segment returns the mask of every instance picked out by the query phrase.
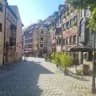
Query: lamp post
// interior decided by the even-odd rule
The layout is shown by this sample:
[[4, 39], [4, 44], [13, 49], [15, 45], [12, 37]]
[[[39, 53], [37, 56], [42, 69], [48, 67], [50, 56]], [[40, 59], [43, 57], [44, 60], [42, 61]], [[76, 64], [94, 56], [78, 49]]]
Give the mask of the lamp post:
[[92, 79], [92, 92], [95, 93], [96, 93], [95, 86], [95, 68], [96, 70], [95, 66], [96, 68], [95, 61], [95, 34], [93, 34], [93, 66]]

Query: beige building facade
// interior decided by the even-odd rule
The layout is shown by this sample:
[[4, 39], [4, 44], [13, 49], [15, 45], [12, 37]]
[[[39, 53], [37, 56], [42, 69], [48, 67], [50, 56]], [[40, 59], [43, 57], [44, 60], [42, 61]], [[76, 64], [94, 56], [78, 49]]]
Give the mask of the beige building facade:
[[47, 53], [48, 49], [47, 45], [48, 47], [48, 38], [49, 40], [48, 35], [49, 35], [48, 32], [47, 26], [42, 22], [40, 22], [37, 24], [30, 25], [25, 31], [24, 34], [23, 38], [24, 37], [23, 43], [24, 45], [24, 54], [28, 56], [41, 56], [46, 53]]
[[16, 14], [17, 18], [17, 27], [16, 32], [17, 30], [16, 35], [16, 59], [18, 60], [22, 58], [23, 53], [22, 48], [23, 50], [23, 39], [22, 34], [23, 36], [22, 31], [23, 24], [20, 16], [19, 10], [17, 6], [10, 6], [14, 13]]
[[6, 4], [5, 0], [0, 0], [0, 65], [2, 65], [3, 61], [3, 54], [4, 40], [4, 24], [5, 10], [5, 4]]
[[5, 28], [5, 35], [4, 39], [5, 37], [4, 42], [4, 64], [14, 62], [15, 61], [16, 51], [16, 39], [17, 25], [17, 16], [16, 15], [10, 7], [10, 5], [9, 7], [7, 3], [6, 8], [5, 12], [6, 10], [5, 18], [5, 26], [4, 24]]
[[[17, 44], [17, 38], [19, 42], [20, 41], [22, 40], [18, 39], [21, 37], [22, 38], [21, 34], [22, 32], [22, 26], [20, 21], [17, 15], [16, 11], [14, 11], [12, 6], [9, 6], [7, 0], [0, 0], [0, 65], [4, 64], [13, 63], [15, 61], [16, 61], [17, 56], [16, 54], [17, 46], [16, 48]], [[21, 57], [21, 52], [20, 54], [17, 55]], [[21, 49], [21, 45], [20, 44], [20, 48], [19, 50]]]
[[23, 39], [23, 48], [24, 52], [23, 52], [25, 56], [33, 56], [35, 52], [36, 55], [38, 49], [37, 48], [37, 44], [38, 40], [37, 36], [39, 35], [36, 35], [38, 31], [36, 27], [36, 24], [32, 25], [29, 26], [29, 27], [24, 30]]
[[17, 24], [17, 28], [16, 41], [16, 58], [17, 60], [21, 59], [23, 54], [23, 49], [22, 51], [23, 47], [23, 41], [22, 37], [23, 39], [22, 34], [23, 34], [22, 31], [22, 26], [23, 26], [21, 21], [18, 21]]

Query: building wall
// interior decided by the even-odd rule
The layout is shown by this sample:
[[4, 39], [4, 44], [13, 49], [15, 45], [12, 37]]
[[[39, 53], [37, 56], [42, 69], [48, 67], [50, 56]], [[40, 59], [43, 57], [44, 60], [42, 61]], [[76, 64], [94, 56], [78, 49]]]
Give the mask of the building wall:
[[63, 23], [62, 24], [63, 38], [63, 48], [65, 51], [68, 50], [66, 51], [71, 50], [69, 49], [77, 45], [78, 33], [78, 24], [77, 26], [78, 18], [79, 14], [78, 14], [77, 10], [73, 9], [75, 10], [72, 10], [70, 9], [66, 11], [64, 15], [65, 15], [64, 18], [62, 18]]
[[7, 63], [11, 63], [15, 61], [16, 57], [16, 35], [17, 29], [16, 31], [17, 27], [17, 19], [16, 14], [15, 16], [12, 10], [12, 8], [11, 10], [9, 6], [7, 6], [6, 9], [6, 17], [5, 21], [6, 19], [5, 24], [5, 41], [4, 54], [4, 63], [6, 64]]
[[[33, 32], [34, 31], [30, 30], [30, 28], [28, 28], [24, 31], [23, 40], [23, 45], [24, 53], [23, 51], [24, 55], [25, 55], [29, 56], [27, 55], [31, 56], [30, 55], [32, 56], [32, 37]], [[30, 53], [31, 53], [31, 54], [30, 54]]]
[[55, 28], [51, 27], [50, 32], [50, 34], [51, 38], [50, 36], [51, 40], [51, 51], [57, 50], [56, 49], [56, 39], [55, 32]]
[[[19, 50], [18, 54], [20, 54], [17, 56], [21, 56], [20, 51], [21, 53], [21, 45], [20, 43], [19, 48], [16, 47], [19, 40], [21, 44], [21, 40], [22, 34], [20, 34], [21, 28], [22, 28], [21, 26], [21, 22], [18, 22], [18, 25], [17, 22], [17, 18], [18, 20], [17, 15], [13, 10], [13, 8], [11, 8], [10, 4], [9, 6], [7, 0], [0, 0], [0, 8], [3, 8], [1, 9], [0, 10], [0, 24], [2, 24], [2, 32], [0, 32], [0, 65], [14, 62], [15, 60], [16, 62], [16, 52], [17, 48]], [[20, 35], [17, 35], [17, 31], [19, 34]]]
[[21, 58], [23, 54], [22, 48], [23, 50], [23, 47], [22, 43], [23, 45], [22, 36], [22, 24], [21, 20], [18, 20], [17, 24], [17, 28], [16, 41], [16, 56], [17, 60], [20, 59], [21, 59]]
[[23, 50], [22, 45], [23, 45], [22, 40], [23, 38], [22, 37], [23, 33], [22, 35], [22, 29], [23, 25], [22, 22], [19, 11], [18, 7], [15, 5], [11, 5], [10, 7], [15, 14], [17, 18], [17, 23], [16, 36], [16, 60], [18, 60], [22, 58], [22, 51], [23, 53], [22, 48]]
[[32, 39], [32, 50], [33, 56], [38, 56], [39, 52], [39, 34], [38, 25], [36, 25], [33, 30]]
[[1, 26], [0, 37], [0, 65], [4, 64], [3, 63], [3, 54], [4, 40], [4, 24], [5, 10], [5, 1], [4, 0], [0, 0], [0, 5], [2, 8], [0, 11], [0, 22]]
[[[41, 48], [41, 49], [45, 47], [46, 47], [47, 39], [47, 29], [43, 27], [42, 26], [39, 30], [39, 48]], [[40, 47], [40, 44], [43, 44], [43, 47]], [[42, 37], [43, 40], [41, 40]], [[42, 34], [42, 32], [43, 32], [43, 33]]]
[[47, 32], [47, 47], [48, 53], [49, 55], [52, 51], [51, 42], [51, 36], [50, 32]]
[[[43, 24], [39, 23], [38, 24], [34, 24], [27, 28], [24, 33], [25, 33], [24, 38], [24, 46], [25, 46], [30, 43], [28, 42], [30, 41], [26, 42], [25, 41], [29, 39], [29, 38], [33, 40], [31, 41], [30, 42], [31, 46], [30, 44], [30, 50], [32, 51], [29, 51], [29, 55], [31, 52], [32, 56], [37, 56], [44, 52], [44, 50], [47, 51], [47, 46], [48, 42], [47, 38], [48, 40], [47, 35], [48, 37], [47, 32], [48, 32], [47, 27], [44, 27], [46, 26], [42, 23]], [[26, 35], [28, 35], [28, 31], [26, 30], [30, 30], [30, 34], [32, 31], [32, 34], [28, 36]], [[27, 51], [28, 53], [28, 50], [29, 46], [28, 48], [24, 48], [25, 52]]]

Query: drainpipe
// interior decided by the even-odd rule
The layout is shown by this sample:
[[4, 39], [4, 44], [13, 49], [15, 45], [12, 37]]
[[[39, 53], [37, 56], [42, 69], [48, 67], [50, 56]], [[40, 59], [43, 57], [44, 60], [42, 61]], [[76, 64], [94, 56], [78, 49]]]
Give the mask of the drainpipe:
[[[78, 18], [77, 23], [77, 45], [76, 43], [78, 49], [79, 44], [79, 29], [80, 21], [81, 13], [81, 9], [79, 13], [78, 12], [78, 16], [77, 20]], [[77, 52], [78, 58], [77, 64], [78, 63], [79, 65], [79, 52]]]
[[96, 70], [95, 72], [96, 67], [95, 62], [95, 33], [94, 31], [93, 40], [93, 68], [92, 81], [92, 92], [95, 93], [96, 93], [96, 91], [95, 86], [96, 88], [95, 83], [95, 74]]

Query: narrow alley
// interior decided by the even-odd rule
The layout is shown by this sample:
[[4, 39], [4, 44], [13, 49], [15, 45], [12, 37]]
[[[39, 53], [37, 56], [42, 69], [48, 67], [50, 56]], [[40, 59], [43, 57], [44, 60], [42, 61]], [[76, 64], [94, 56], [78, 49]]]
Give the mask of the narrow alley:
[[19, 63], [8, 66], [4, 66], [4, 68], [0, 69], [0, 70], [2, 74], [0, 74], [0, 96], [91, 96], [90, 87], [91, 86], [90, 79], [86, 80], [78, 80], [69, 76], [64, 76], [64, 73], [60, 72], [56, 67], [54, 64], [49, 64], [51, 63], [45, 62], [42, 58], [42, 60], [37, 58], [37, 59], [28, 58], [24, 61], [18, 62]]

